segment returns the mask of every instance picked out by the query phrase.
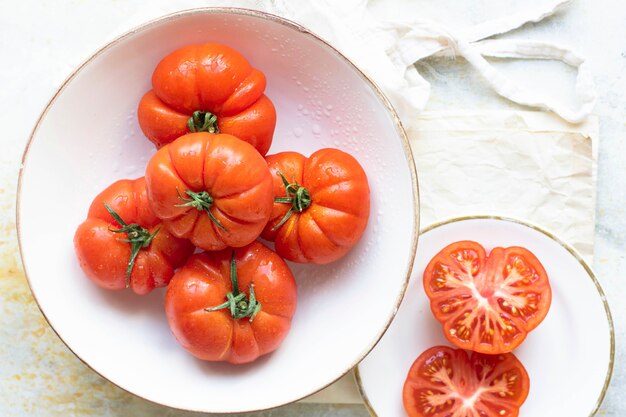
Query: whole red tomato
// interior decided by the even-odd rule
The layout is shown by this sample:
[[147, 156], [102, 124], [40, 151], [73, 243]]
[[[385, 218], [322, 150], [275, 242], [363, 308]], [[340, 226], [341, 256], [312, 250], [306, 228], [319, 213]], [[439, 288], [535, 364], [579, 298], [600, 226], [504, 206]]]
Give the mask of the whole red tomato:
[[174, 270], [185, 262], [194, 250], [193, 245], [187, 240], [176, 238], [167, 231], [152, 211], [148, 202], [144, 177], [134, 180], [119, 180], [108, 187], [95, 198], [90, 207], [87, 218], [77, 229], [74, 239], [76, 253], [81, 267], [87, 276], [100, 287], [113, 290], [131, 288], [136, 294], [145, 294], [157, 287], [166, 286], [174, 274]]
[[530, 384], [528, 375], [524, 367], [512, 353], [497, 355], [487, 355], [473, 352], [469, 355], [465, 351], [444, 346], [437, 346], [427, 350], [419, 356], [409, 370], [403, 389], [403, 405], [409, 417], [517, 417], [521, 406], [527, 398]]
[[157, 66], [152, 77], [153, 89], [146, 93], [139, 103], [138, 110], [139, 123], [144, 133], [158, 148], [187, 133], [202, 131], [213, 133], [229, 133], [253, 145], [264, 156], [270, 147], [276, 122], [276, 112], [272, 103], [264, 94], [266, 79], [262, 72], [252, 67], [244, 57], [233, 49], [219, 44], [209, 43], [188, 45], [173, 52], [162, 60]]
[[472, 241], [459, 241], [447, 246], [434, 256], [424, 271], [423, 283], [434, 317], [442, 323], [445, 337], [457, 347], [487, 354], [498, 354], [511, 351], [520, 345], [530, 331], [537, 327], [547, 314], [551, 303], [551, 290], [546, 271], [533, 253], [523, 247], [494, 248], [488, 256], [482, 245]]
[[240, 247], [249, 244], [258, 237], [268, 220], [272, 209], [272, 180], [265, 160], [251, 145], [227, 134], [212, 134], [201, 132], [186, 135], [160, 149], [149, 161], [146, 171], [146, 180], [149, 199], [155, 214], [162, 219], [165, 227], [175, 236], [190, 239], [195, 246], [207, 250], [219, 250], [229, 247]]
[[227, 361], [236, 364], [250, 362], [278, 348], [289, 331], [297, 300], [296, 285], [293, 276], [286, 263], [274, 252], [259, 242], [254, 242], [246, 247], [215, 252], [206, 252], [193, 255], [175, 275], [167, 289], [165, 300], [166, 315], [172, 332], [184, 348], [199, 359], [210, 361]]
[[291, 261], [305, 263], [325, 264], [341, 258], [359, 241], [367, 225], [370, 209], [370, 193], [366, 174], [356, 159], [347, 153], [336, 149], [327, 148], [316, 151], [308, 158], [296, 152], [284, 152], [266, 157], [274, 183], [274, 204], [270, 219], [262, 234], [265, 239], [275, 241], [275, 248], [278, 254]]

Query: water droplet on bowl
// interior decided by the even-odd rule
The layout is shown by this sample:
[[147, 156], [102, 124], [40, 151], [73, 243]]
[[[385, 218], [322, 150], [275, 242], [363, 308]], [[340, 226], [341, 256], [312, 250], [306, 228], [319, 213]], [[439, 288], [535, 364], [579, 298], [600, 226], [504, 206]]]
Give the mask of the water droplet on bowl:
[[293, 129], [293, 133], [295, 137], [301, 137], [303, 133], [303, 129], [299, 127], [297, 127]]
[[320, 125], [318, 124], [313, 124], [312, 129], [313, 134], [317, 135], [321, 134], [321, 132], [322, 130]]

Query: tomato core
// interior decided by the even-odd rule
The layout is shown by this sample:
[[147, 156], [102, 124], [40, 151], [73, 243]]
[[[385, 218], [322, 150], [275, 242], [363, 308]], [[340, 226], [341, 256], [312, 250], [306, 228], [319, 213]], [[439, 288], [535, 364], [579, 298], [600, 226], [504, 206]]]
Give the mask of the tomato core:
[[494, 295], [495, 291], [495, 289], [493, 288], [484, 288], [479, 291], [479, 292], [481, 296], [485, 299], [489, 299]]

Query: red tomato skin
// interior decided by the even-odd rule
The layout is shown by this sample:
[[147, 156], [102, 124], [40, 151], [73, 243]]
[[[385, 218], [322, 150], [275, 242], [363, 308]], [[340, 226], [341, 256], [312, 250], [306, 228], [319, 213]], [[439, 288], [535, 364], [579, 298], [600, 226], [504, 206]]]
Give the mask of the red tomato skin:
[[[273, 202], [272, 180], [265, 160], [252, 146], [230, 135], [200, 132], [185, 135], [161, 149], [151, 158], [146, 169], [146, 183], [151, 206], [157, 216], [162, 219], [164, 226], [175, 236], [191, 240], [194, 245], [208, 251], [224, 249], [228, 247], [242, 247], [254, 241], [260, 234], [267, 222], [271, 213]], [[205, 211], [180, 205], [185, 203], [178, 194], [184, 195], [187, 190], [209, 193], [214, 200], [210, 208], [211, 213], [225, 229], [218, 226]]]
[[311, 198], [311, 205], [302, 212], [293, 212], [289, 219], [278, 229], [274, 230], [292, 206], [284, 203], [274, 203], [269, 222], [263, 231], [262, 237], [267, 240], [274, 241], [277, 253], [290, 261], [302, 263], [327, 264], [342, 258], [359, 242], [367, 226], [370, 210], [370, 190], [366, 174], [356, 159], [349, 154], [338, 149], [326, 148], [315, 152], [308, 158], [296, 152], [284, 152], [265, 157], [274, 181], [274, 198], [283, 197], [287, 194], [278, 170], [291, 182], [295, 181], [309, 191]]
[[[522, 247], [494, 248], [488, 255], [482, 245], [473, 241], [459, 241], [448, 245], [433, 257], [425, 269], [423, 281], [425, 292], [430, 300], [431, 310], [436, 319], [442, 324], [444, 335], [448, 341], [456, 347], [486, 354], [499, 354], [513, 351], [526, 339], [527, 335], [541, 323], [548, 313], [551, 302], [551, 290], [547, 274], [539, 259], [530, 251]], [[470, 291], [465, 289], [447, 290], [448, 283], [439, 288], [437, 282], [440, 265], [447, 265], [456, 268], [459, 264], [455, 260], [459, 253], [471, 253], [476, 271], [475, 281], [486, 283], [495, 289], [503, 281], [502, 276], [507, 266], [513, 265], [515, 257], [523, 260], [522, 268], [528, 268], [529, 274], [528, 283], [515, 287], [508, 287], [525, 297], [526, 304], [534, 307], [530, 312], [520, 309], [514, 312], [510, 308], [503, 308], [503, 296], [499, 296], [489, 289], [479, 291], [488, 301], [487, 306], [507, 325], [511, 326], [510, 331], [492, 326], [494, 332], [492, 338], [486, 337], [480, 329], [476, 334], [474, 328], [466, 327], [473, 337], [462, 338], [459, 334], [458, 320], [462, 320], [459, 315], [464, 308], [471, 314], [477, 311], [478, 323], [484, 323], [484, 310], [477, 308], [475, 304], [476, 297], [472, 295], [467, 303], [458, 303], [458, 307], [444, 311], [446, 305], [455, 306], [450, 297], [460, 300], [459, 291], [468, 296]], [[537, 298], [528, 299], [535, 294], [539, 294]], [[523, 318], [519, 315], [526, 311]]]
[[[167, 289], [165, 300], [165, 311], [172, 332], [180, 344], [195, 357], [208, 361], [223, 361], [235, 364], [248, 363], [277, 349], [287, 335], [296, 309], [297, 295], [295, 280], [286, 263], [274, 252], [259, 242], [254, 242], [245, 247], [234, 249], [229, 248], [218, 252], [205, 252], [193, 255], [184, 267], [177, 272]], [[239, 291], [249, 293], [249, 285], [254, 284], [255, 297], [261, 302], [261, 309], [251, 322], [248, 318], [234, 319], [229, 310], [225, 309], [209, 312], [204, 310], [222, 304], [226, 299], [226, 293], [231, 291], [230, 264], [233, 249], [235, 254]]]
[[159, 148], [190, 131], [187, 125], [189, 119], [195, 111], [207, 111], [216, 115], [219, 132], [231, 134], [253, 145], [262, 155], [266, 154], [270, 147], [276, 123], [276, 111], [270, 99], [263, 94], [266, 86], [266, 79], [262, 72], [252, 67], [242, 55], [233, 49], [219, 44], [209, 43], [188, 45], [173, 52], [164, 58], [157, 66], [152, 77], [153, 88], [144, 95], [138, 106], [138, 118], [140, 126], [145, 135]]
[[126, 288], [127, 268], [131, 253], [130, 243], [121, 241], [128, 238], [126, 233], [113, 233], [111, 229], [116, 230], [122, 228], [106, 210], [104, 203], [108, 204], [127, 224], [136, 223], [152, 233], [159, 230], [149, 247], [140, 250], [130, 276], [130, 287], [136, 294], [147, 294], [155, 288], [166, 286], [174, 274], [175, 269], [183, 264], [194, 250], [193, 245], [186, 240], [176, 238], [164, 229], [160, 221], [151, 210], [146, 194], [145, 179], [142, 177], [135, 180], [120, 180], [113, 183], [99, 194], [93, 201], [89, 210], [87, 219], [79, 225], [74, 237], [75, 251], [81, 268], [89, 279], [102, 288], [112, 290], [122, 290]]

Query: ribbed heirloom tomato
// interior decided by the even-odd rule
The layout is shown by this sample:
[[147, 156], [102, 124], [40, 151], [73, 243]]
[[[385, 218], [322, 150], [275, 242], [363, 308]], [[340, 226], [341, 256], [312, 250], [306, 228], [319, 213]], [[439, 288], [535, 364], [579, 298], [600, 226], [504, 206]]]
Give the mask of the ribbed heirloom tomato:
[[522, 247], [494, 248], [488, 256], [481, 244], [471, 241], [459, 241], [447, 246], [434, 256], [424, 271], [423, 283], [425, 291], [430, 300], [431, 309], [436, 319], [442, 323], [445, 337], [457, 347], [487, 354], [498, 354], [511, 351], [521, 344], [529, 332], [538, 326], [547, 314], [551, 303], [551, 290], [546, 272], [539, 260], [528, 250]]
[[404, 407], [409, 417], [518, 417], [520, 406], [526, 401], [529, 390], [529, 377], [523, 366], [512, 353], [496, 355], [487, 355], [473, 352], [468, 355], [465, 351], [444, 346], [437, 346], [427, 350], [418, 357], [409, 370], [402, 393]]
[[194, 250], [193, 245], [187, 240], [176, 238], [167, 231], [150, 208], [146, 192], [144, 177], [134, 180], [119, 180], [108, 187], [95, 198], [90, 207], [87, 218], [77, 229], [74, 239], [75, 249], [80, 265], [87, 277], [102, 288], [118, 290], [130, 287], [135, 293], [145, 294], [157, 287], [166, 286], [174, 274], [174, 270], [185, 262]]
[[270, 216], [273, 202], [272, 180], [265, 160], [251, 145], [227, 134], [212, 134], [201, 132], [186, 135], [160, 149], [149, 161], [146, 171], [146, 184], [151, 205], [156, 215], [163, 220], [164, 225], [174, 236], [190, 239], [195, 246], [207, 250], [219, 250], [229, 247], [240, 247], [249, 244], [259, 236]]
[[184, 348], [199, 359], [210, 361], [225, 361], [237, 364], [249, 362], [278, 348], [289, 331], [297, 302], [296, 286], [293, 276], [286, 263], [274, 252], [258, 241], [242, 248], [196, 254], [176, 274], [167, 289], [165, 300], [166, 315], [172, 332]]
[[262, 234], [263, 238], [274, 241], [277, 253], [290, 261], [305, 263], [325, 264], [339, 259], [348, 253], [351, 248], [358, 243], [364, 232], [368, 222], [370, 207], [370, 193], [367, 177], [363, 169], [354, 157], [337, 149], [327, 148], [316, 151], [308, 158], [296, 152], [284, 152], [266, 157], [274, 183], [274, 205], [270, 219]]
[[152, 77], [152, 89], [143, 96], [138, 107], [138, 120], [143, 132], [158, 148], [187, 133], [200, 131], [231, 134], [253, 145], [264, 156], [270, 147], [276, 122], [276, 113], [273, 104], [264, 94], [266, 83], [264, 74], [251, 66], [243, 56], [233, 49], [219, 44], [209, 43], [188, 45], [173, 52], [162, 60], [157, 66]]

